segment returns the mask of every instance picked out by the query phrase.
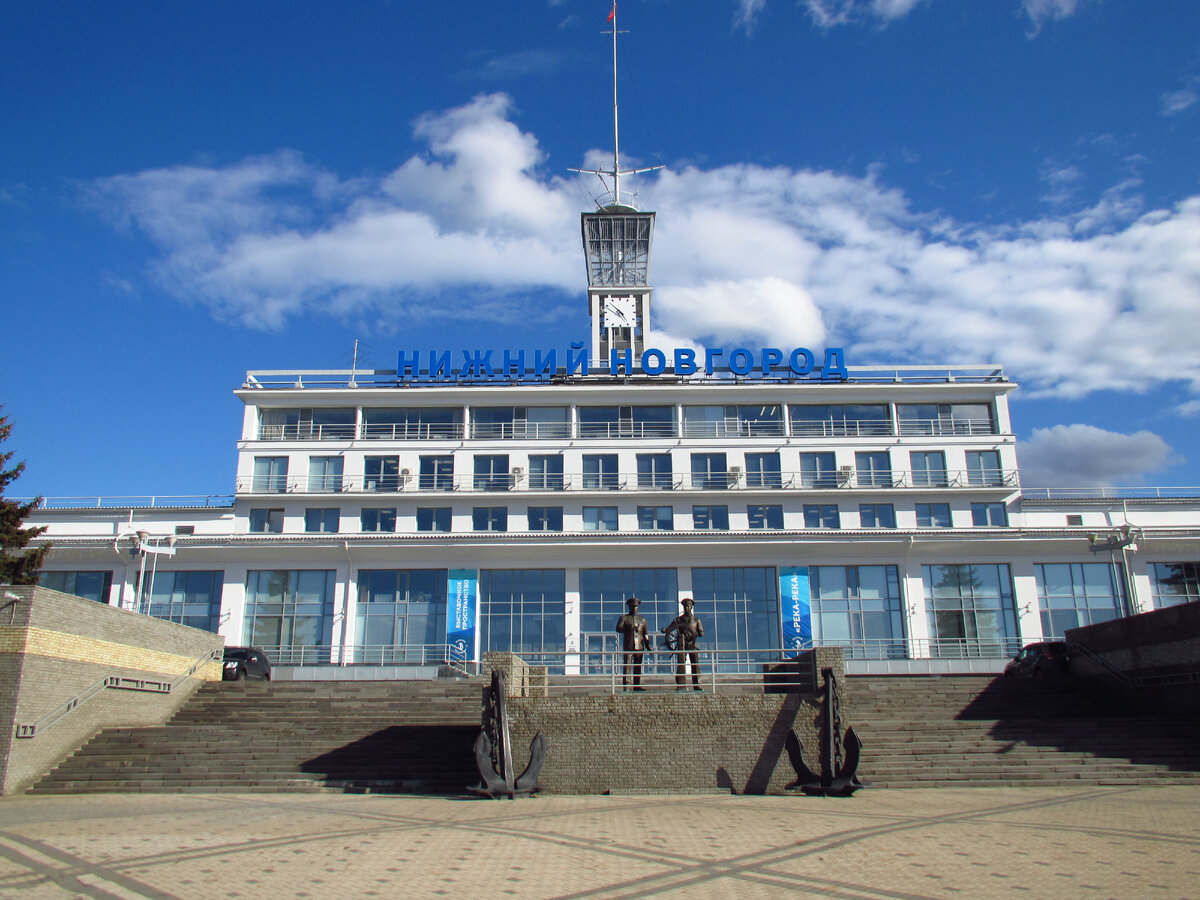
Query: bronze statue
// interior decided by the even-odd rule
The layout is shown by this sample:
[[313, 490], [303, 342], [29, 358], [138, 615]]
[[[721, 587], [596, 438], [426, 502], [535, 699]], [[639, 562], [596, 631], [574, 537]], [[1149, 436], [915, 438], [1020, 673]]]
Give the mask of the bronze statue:
[[626, 602], [629, 612], [621, 616], [616, 625], [616, 632], [622, 635], [623, 662], [622, 683], [623, 690], [632, 682], [634, 691], [645, 691], [641, 686], [642, 665], [644, 652], [652, 649], [646, 619], [637, 613], [641, 601], [635, 597], [630, 597]]
[[[699, 660], [696, 642], [698, 638], [703, 636], [702, 622], [693, 614], [694, 602], [691, 597], [682, 599], [684, 613], [677, 617], [662, 631], [667, 637], [668, 649], [673, 649], [677, 653], [676, 674], [677, 691], [686, 691], [686, 664], [690, 658], [692, 676], [695, 691], [702, 691], [699, 681]], [[672, 631], [677, 634], [673, 645], [669, 644]]]

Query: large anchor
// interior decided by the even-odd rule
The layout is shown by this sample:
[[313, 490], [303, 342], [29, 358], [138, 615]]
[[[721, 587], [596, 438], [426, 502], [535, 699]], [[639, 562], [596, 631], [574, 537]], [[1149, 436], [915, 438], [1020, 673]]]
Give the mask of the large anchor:
[[514, 776], [504, 678], [501, 671], [493, 669], [490, 690], [484, 705], [482, 729], [474, 744], [476, 764], [483, 784], [469, 789], [474, 793], [484, 794], [494, 799], [501, 797], [513, 798], [518, 795], [530, 795], [542, 789], [537, 779], [545, 757], [545, 739], [539, 731], [531, 742], [529, 763], [519, 777]]
[[831, 668], [822, 669], [823, 689], [820, 736], [821, 745], [820, 760], [821, 774], [817, 775], [805, 764], [801, 743], [794, 730], [789, 730], [785, 743], [790, 761], [797, 775], [797, 780], [787, 786], [788, 790], [798, 788], [808, 795], [835, 796], [850, 796], [859, 788], [868, 787], [869, 783], [857, 777], [856, 772], [860, 759], [862, 741], [852, 728], [846, 729], [844, 742], [841, 736], [841, 722], [834, 674]]

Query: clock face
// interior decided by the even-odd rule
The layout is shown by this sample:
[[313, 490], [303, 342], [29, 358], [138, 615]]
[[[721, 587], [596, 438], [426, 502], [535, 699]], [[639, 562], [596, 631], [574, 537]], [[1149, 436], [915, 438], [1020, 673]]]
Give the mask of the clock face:
[[607, 327], [634, 327], [636, 322], [636, 298], [631, 296], [624, 297], [609, 297], [604, 299], [603, 310]]

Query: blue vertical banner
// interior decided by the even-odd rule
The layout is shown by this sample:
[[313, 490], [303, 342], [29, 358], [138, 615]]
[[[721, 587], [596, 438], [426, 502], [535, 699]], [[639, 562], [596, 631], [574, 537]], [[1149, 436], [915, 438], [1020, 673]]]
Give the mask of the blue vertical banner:
[[447, 597], [448, 605], [446, 621], [446, 641], [464, 654], [466, 660], [478, 660], [477, 610], [478, 604], [478, 570], [452, 569], [448, 571]]
[[808, 567], [786, 567], [780, 566], [779, 571], [783, 644], [795, 656], [800, 650], [810, 647], [812, 643], [811, 608]]

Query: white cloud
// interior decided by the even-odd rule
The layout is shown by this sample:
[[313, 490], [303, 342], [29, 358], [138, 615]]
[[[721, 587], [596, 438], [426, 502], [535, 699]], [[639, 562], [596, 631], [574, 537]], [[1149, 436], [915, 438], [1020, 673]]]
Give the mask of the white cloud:
[[[975, 360], [1002, 363], [1033, 392], [1077, 397], [1098, 389], [1136, 390], [1178, 379], [1200, 396], [1200, 360], [1193, 337], [1200, 332], [1200, 195], [1169, 209], [1144, 211], [1136, 179], [1115, 185], [1092, 207], [999, 226], [963, 222], [913, 209], [907, 197], [872, 170], [864, 176], [730, 164], [709, 170], [688, 167], [662, 172], [652, 184], [657, 221], [654, 268], [656, 329], [675, 345], [699, 342], [846, 346], [850, 364]], [[209, 305], [219, 317], [272, 329], [297, 316], [368, 316], [395, 324], [435, 314], [448, 324], [501, 315], [535, 289], [550, 288], [575, 309], [583, 287], [578, 230], [581, 183], [546, 175], [538, 142], [511, 122], [512, 103], [505, 95], [490, 95], [418, 121], [415, 131], [430, 148], [381, 179], [342, 180], [289, 152], [254, 158], [222, 168], [179, 167], [108, 178], [93, 184], [92, 199], [158, 247], [153, 276], [179, 297]]]
[[734, 26], [748, 32], [752, 31], [757, 21], [758, 16], [765, 7], [766, 0], [736, 0], [736, 7], [734, 17]]
[[1037, 34], [1046, 22], [1060, 20], [1070, 17], [1088, 0], [1023, 0], [1022, 7], [1030, 19], [1034, 29], [1033, 34]]
[[1200, 98], [1196, 90], [1188, 88], [1164, 94], [1161, 99], [1161, 110], [1163, 115], [1170, 116], [1179, 114], [1196, 105]]
[[925, 0], [801, 0], [814, 24], [822, 28], [829, 28], [840, 25], [867, 22], [887, 23], [906, 15]]
[[1029, 487], [1130, 486], [1141, 484], [1146, 476], [1167, 466], [1172, 460], [1172, 450], [1160, 436], [1148, 431], [1139, 431], [1129, 435], [1109, 431], [1085, 424], [1072, 424], [1034, 430], [1029, 440], [1018, 445], [1023, 485]]

